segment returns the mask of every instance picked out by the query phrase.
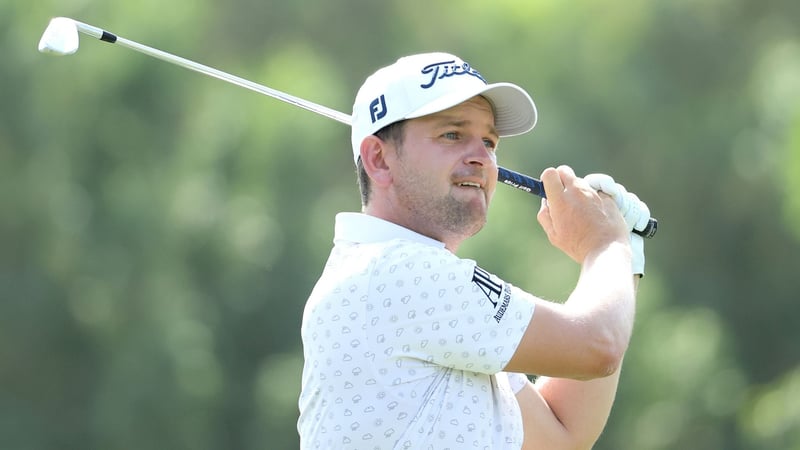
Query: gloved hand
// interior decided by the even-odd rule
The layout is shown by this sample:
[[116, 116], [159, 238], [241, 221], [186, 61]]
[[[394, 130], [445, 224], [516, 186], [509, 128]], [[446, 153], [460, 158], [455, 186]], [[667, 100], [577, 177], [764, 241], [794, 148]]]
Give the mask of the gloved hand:
[[[639, 199], [635, 194], [627, 192], [624, 186], [615, 182], [611, 176], [604, 174], [589, 174], [584, 178], [593, 189], [603, 192], [614, 199], [630, 230], [643, 230], [647, 225], [650, 218], [650, 211], [646, 204]], [[633, 271], [634, 274], [644, 275], [644, 266], [645, 262], [644, 251], [644, 242], [642, 237], [632, 232], [630, 235], [633, 261], [632, 259]]]

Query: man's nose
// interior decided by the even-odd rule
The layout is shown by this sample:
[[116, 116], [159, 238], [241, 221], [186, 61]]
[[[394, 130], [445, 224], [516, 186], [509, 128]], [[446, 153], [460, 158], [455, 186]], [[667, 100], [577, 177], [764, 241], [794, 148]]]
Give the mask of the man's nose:
[[476, 164], [486, 166], [496, 166], [496, 155], [493, 149], [487, 147], [483, 139], [476, 139], [469, 143], [469, 150], [466, 156], [466, 164]]

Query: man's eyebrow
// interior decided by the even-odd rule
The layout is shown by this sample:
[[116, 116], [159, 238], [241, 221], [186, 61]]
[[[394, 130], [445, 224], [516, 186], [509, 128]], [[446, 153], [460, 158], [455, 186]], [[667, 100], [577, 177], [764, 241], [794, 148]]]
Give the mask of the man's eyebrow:
[[[469, 120], [461, 119], [451, 116], [441, 115], [436, 118], [435, 123], [436, 126], [441, 127], [452, 126], [456, 127], [461, 128], [468, 126], [471, 122]], [[488, 131], [492, 135], [496, 137], [500, 137], [499, 136], [496, 129], [494, 125], [490, 125]]]

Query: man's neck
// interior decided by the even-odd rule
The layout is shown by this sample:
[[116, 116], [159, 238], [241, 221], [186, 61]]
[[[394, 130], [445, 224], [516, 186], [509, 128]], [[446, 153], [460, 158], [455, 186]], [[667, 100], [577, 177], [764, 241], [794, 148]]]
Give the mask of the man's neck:
[[443, 236], [442, 233], [434, 233], [424, 227], [420, 227], [415, 225], [413, 220], [406, 220], [402, 217], [392, 212], [391, 209], [375, 207], [373, 202], [366, 206], [362, 206], [362, 213], [385, 220], [445, 244], [445, 248], [455, 255], [464, 238], [456, 239], [450, 236]]

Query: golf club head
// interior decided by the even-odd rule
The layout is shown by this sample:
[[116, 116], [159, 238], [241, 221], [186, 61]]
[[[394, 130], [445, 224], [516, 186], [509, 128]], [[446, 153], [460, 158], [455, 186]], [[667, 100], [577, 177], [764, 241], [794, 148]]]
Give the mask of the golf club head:
[[63, 17], [56, 17], [50, 21], [41, 38], [38, 46], [38, 50], [43, 53], [47, 53], [59, 55], [67, 55], [75, 53], [78, 49], [79, 45], [79, 35], [76, 23], [71, 19]]

